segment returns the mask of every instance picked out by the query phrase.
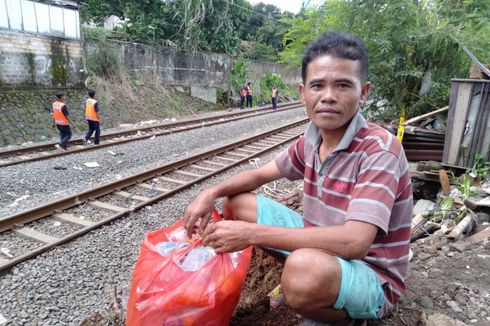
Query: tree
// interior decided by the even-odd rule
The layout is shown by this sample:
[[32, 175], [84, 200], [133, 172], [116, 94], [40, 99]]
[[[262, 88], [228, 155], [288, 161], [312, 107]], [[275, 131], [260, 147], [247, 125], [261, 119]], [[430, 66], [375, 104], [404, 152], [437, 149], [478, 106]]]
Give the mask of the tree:
[[[436, 6], [430, 1], [396, 0], [373, 1], [365, 0], [331, 0], [325, 2], [323, 6], [317, 9], [309, 9], [289, 21], [292, 27], [288, 31], [283, 41], [286, 50], [281, 54], [282, 61], [298, 65], [301, 59], [304, 46], [312, 39], [329, 29], [345, 30], [364, 39], [370, 54], [370, 79], [374, 84], [373, 94], [374, 98], [387, 99], [392, 109], [388, 111], [394, 117], [404, 110], [410, 116], [447, 105], [451, 78], [464, 75], [468, 67], [464, 54], [450, 36], [454, 31], [456, 26], [463, 26], [472, 31], [472, 35], [482, 35], [476, 33], [475, 25], [458, 16], [462, 25], [450, 22], [456, 19], [446, 20], [440, 10], [441, 6]], [[488, 20], [484, 14], [473, 11], [478, 16], [473, 20], [481, 24]], [[474, 4], [483, 0], [468, 1]]]

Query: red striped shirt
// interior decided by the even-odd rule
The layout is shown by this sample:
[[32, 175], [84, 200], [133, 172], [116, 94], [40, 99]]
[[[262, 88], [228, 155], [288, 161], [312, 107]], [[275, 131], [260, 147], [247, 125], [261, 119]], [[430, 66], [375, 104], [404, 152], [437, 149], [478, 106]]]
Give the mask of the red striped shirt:
[[339, 145], [322, 163], [317, 152], [322, 139], [317, 127], [310, 123], [306, 131], [305, 135], [276, 157], [276, 162], [283, 176], [291, 180], [304, 179], [304, 215], [305, 225], [321, 226], [342, 225], [348, 220], [355, 220], [367, 222], [377, 226], [379, 231], [363, 262], [375, 271], [385, 288], [385, 304], [379, 316], [385, 315], [405, 290], [405, 279], [407, 271], [412, 213], [412, 196], [411, 179], [408, 172], [408, 163], [400, 142], [383, 128], [367, 122], [361, 114], [356, 113]]

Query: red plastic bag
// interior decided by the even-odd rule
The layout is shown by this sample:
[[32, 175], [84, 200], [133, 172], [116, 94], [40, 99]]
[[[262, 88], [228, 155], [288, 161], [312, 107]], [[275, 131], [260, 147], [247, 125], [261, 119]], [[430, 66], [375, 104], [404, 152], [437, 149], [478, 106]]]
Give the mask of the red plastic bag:
[[[239, 252], [216, 255], [212, 249], [201, 245], [202, 239], [197, 239], [192, 242], [188, 241], [182, 221], [180, 220], [170, 227], [158, 230], [147, 234], [142, 244], [141, 252], [133, 272], [133, 276], [128, 304], [126, 324], [130, 326], [149, 326], [164, 325], [168, 326], [213, 325], [228, 325], [239, 299], [241, 290], [251, 259], [251, 247]], [[208, 261], [201, 267], [196, 258], [200, 258]], [[213, 216], [217, 221], [221, 218], [215, 210]]]

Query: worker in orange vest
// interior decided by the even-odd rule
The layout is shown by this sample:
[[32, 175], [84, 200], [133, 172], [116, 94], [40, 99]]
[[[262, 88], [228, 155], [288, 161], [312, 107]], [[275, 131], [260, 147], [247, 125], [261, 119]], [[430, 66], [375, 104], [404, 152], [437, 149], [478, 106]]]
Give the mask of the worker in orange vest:
[[246, 88], [246, 106], [251, 108], [252, 106], [253, 94], [252, 85], [251, 87], [251, 82], [248, 82]]
[[272, 89], [271, 97], [272, 103], [272, 110], [276, 110], [277, 108], [278, 90], [275, 84]]
[[57, 99], [52, 105], [52, 109], [51, 113], [52, 119], [52, 125], [53, 129], [56, 126], [59, 131], [60, 135], [60, 143], [55, 145], [56, 148], [62, 151], [67, 151], [68, 143], [71, 138], [72, 134], [70, 126], [72, 123], [68, 116], [69, 114], [67, 107], [65, 103], [65, 98], [64, 94], [57, 91], [55, 95]]
[[85, 108], [85, 117], [88, 123], [89, 130], [85, 136], [84, 141], [85, 144], [89, 144], [93, 133], [95, 132], [94, 141], [94, 145], [98, 145], [100, 141], [100, 120], [98, 103], [95, 97], [96, 92], [93, 90], [89, 90], [88, 93], [89, 97], [86, 101]]
[[245, 85], [243, 85], [240, 91], [240, 109], [244, 109], [244, 105], [246, 96], [247, 94], [247, 90]]

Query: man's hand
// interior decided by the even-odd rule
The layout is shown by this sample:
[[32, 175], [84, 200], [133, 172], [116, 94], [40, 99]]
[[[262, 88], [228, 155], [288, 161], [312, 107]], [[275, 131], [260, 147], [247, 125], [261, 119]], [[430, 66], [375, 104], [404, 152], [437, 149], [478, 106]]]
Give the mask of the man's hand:
[[207, 227], [203, 236], [203, 245], [207, 246], [208, 245], [214, 249], [217, 254], [222, 253], [240, 251], [252, 245], [250, 235], [253, 234], [253, 228], [255, 224], [242, 221], [233, 221], [225, 220], [211, 224]]
[[200, 220], [199, 229], [199, 233], [203, 233], [212, 217], [215, 202], [216, 198], [207, 188], [198, 194], [187, 206], [182, 217], [189, 238], [191, 238], [194, 228], [198, 220]]

